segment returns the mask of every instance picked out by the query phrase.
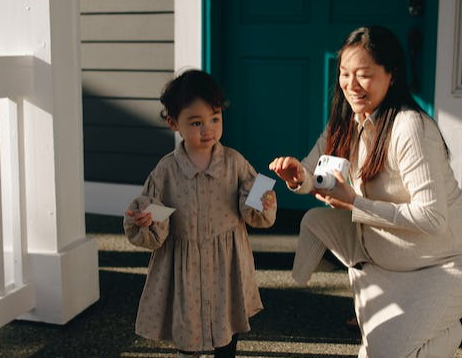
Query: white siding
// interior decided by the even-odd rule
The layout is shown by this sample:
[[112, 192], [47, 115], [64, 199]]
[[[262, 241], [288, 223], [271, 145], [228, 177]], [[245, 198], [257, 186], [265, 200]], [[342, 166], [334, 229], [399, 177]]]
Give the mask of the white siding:
[[173, 77], [174, 63], [174, 22], [173, 1], [161, 0], [81, 0], [81, 52], [84, 110], [85, 170], [85, 182], [105, 182], [123, 184], [141, 185], [149, 172], [163, 155], [174, 148], [174, 135], [166, 127], [159, 113], [161, 107], [159, 99], [161, 91], [166, 82]]

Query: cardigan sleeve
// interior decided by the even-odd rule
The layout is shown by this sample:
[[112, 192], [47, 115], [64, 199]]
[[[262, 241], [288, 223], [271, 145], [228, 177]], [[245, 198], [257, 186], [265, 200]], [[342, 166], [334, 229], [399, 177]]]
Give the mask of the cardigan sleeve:
[[396, 119], [391, 138], [389, 150], [396, 161], [402, 182], [409, 195], [409, 200], [401, 203], [372, 200], [359, 196], [355, 199], [352, 217], [353, 221], [374, 226], [399, 229], [403, 229], [436, 235], [445, 231], [447, 224], [447, 202], [444, 177], [444, 163], [448, 160], [443, 140], [435, 122], [417, 112], [406, 112], [401, 114], [400, 120]]
[[305, 172], [305, 181], [298, 187], [294, 189], [287, 186], [289, 190], [299, 194], [305, 194], [310, 192], [313, 188], [313, 174], [317, 165], [319, 157], [325, 153], [326, 140], [327, 136], [327, 130], [325, 129], [318, 139], [308, 155], [301, 161], [303, 167]]

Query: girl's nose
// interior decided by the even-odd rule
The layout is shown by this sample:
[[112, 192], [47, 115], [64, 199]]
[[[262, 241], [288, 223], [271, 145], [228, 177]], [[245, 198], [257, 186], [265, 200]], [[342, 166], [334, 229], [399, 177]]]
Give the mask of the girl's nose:
[[206, 133], [210, 131], [211, 130], [211, 126], [207, 123], [206, 123], [200, 128], [202, 129], [202, 133]]

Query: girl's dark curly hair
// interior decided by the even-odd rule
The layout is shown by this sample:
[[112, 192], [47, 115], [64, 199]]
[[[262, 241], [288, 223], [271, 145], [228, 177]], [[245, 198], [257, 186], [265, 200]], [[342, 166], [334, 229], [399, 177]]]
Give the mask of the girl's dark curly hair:
[[211, 75], [201, 70], [192, 69], [186, 71], [166, 84], [161, 95], [160, 100], [164, 107], [161, 112], [161, 116], [164, 120], [170, 117], [176, 120], [183, 109], [189, 105], [195, 100], [199, 98], [205, 101], [213, 108], [219, 108], [224, 109], [227, 105], [222, 88], [213, 78]]

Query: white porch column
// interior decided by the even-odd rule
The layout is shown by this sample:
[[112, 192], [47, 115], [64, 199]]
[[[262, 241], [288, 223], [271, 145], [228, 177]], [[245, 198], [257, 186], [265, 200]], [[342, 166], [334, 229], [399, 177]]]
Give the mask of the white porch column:
[[24, 319], [63, 324], [99, 299], [99, 287], [97, 246], [95, 241], [86, 237], [84, 211], [83, 146], [80, 59], [79, 0], [0, 0], [0, 56], [34, 55], [34, 80], [32, 94], [24, 98], [23, 120], [20, 126], [23, 136], [25, 203], [27, 222], [26, 227], [27, 249], [32, 282], [35, 286], [36, 308], [20, 317]]

